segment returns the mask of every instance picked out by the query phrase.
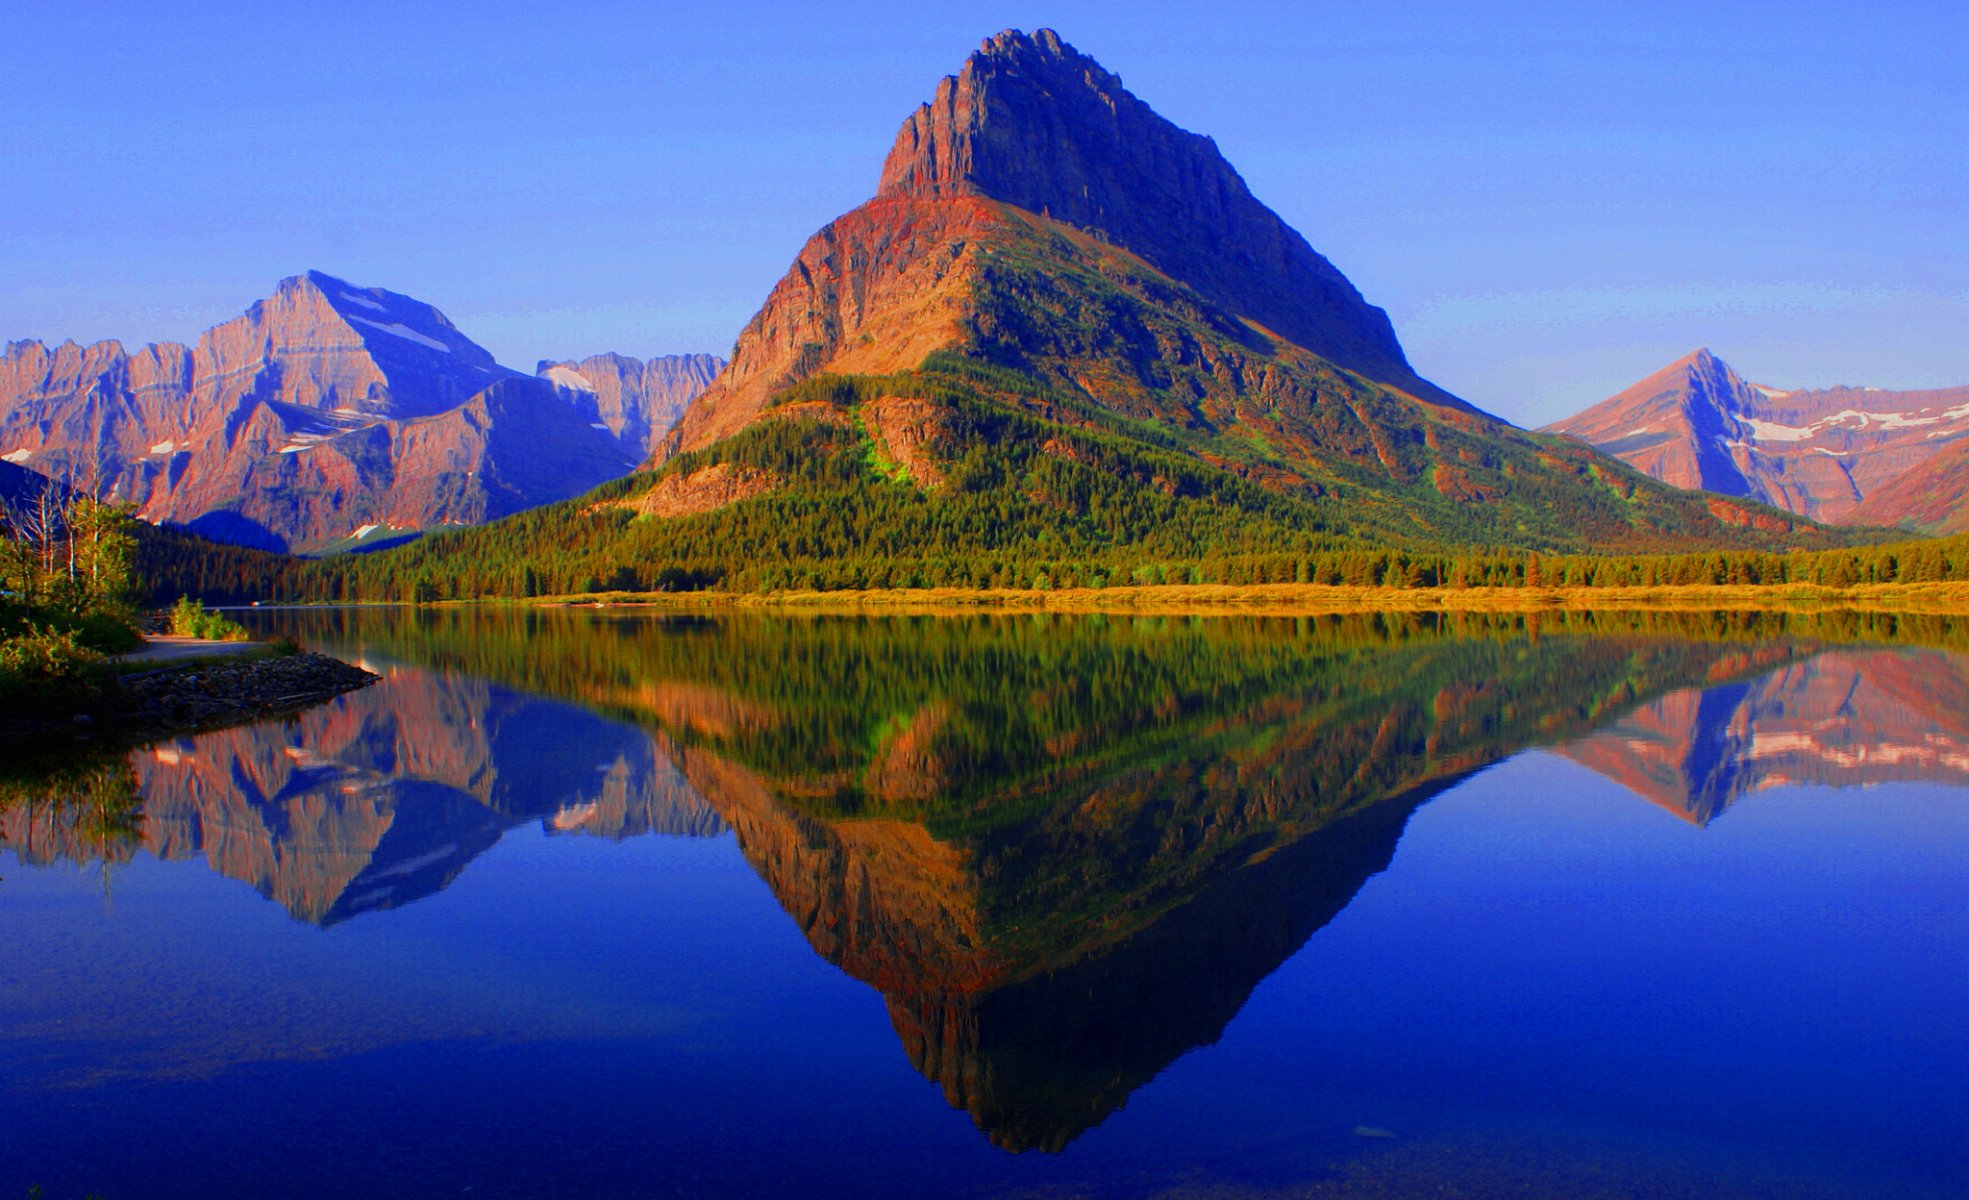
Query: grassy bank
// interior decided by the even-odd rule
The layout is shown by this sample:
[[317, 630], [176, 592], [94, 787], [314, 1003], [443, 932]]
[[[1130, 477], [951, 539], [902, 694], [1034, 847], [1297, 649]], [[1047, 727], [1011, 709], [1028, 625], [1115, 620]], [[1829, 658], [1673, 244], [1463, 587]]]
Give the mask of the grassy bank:
[[1969, 582], [1868, 584], [1834, 587], [1806, 584], [1523, 588], [1394, 588], [1288, 584], [1236, 585], [1195, 584], [1042, 590], [937, 588], [830, 591], [630, 593], [614, 592], [537, 598], [519, 603], [546, 605], [633, 605], [687, 611], [739, 608], [773, 610], [922, 613], [996, 611], [1204, 614], [1232, 612], [1307, 615], [1358, 612], [1518, 612], [1557, 609], [1588, 611], [1647, 610], [1685, 611], [1744, 610], [1787, 611], [1832, 610], [1969, 615]]

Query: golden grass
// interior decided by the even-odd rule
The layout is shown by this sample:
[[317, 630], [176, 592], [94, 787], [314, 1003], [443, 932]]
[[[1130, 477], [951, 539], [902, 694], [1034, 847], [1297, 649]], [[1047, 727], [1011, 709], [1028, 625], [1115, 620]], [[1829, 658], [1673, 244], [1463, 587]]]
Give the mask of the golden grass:
[[1409, 589], [1301, 584], [1231, 585], [1196, 584], [1043, 590], [934, 588], [833, 591], [630, 593], [545, 597], [525, 603], [551, 605], [630, 605], [682, 610], [744, 609], [842, 612], [939, 613], [1006, 611], [1179, 614], [1255, 613], [1279, 615], [1317, 615], [1363, 612], [1518, 612], [1544, 610], [1775, 611], [1843, 610], [1865, 612], [1969, 614], [1969, 583], [1867, 584], [1838, 588], [1809, 585], [1693, 585], [1626, 588], [1443, 588]]

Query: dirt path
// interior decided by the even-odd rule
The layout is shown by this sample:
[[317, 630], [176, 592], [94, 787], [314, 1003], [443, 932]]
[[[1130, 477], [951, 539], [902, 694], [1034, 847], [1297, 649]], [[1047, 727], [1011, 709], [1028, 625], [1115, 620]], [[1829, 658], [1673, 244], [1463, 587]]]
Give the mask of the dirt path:
[[167, 665], [174, 662], [200, 658], [239, 655], [264, 649], [264, 643], [252, 641], [220, 641], [173, 635], [153, 635], [146, 638], [144, 648], [126, 654], [114, 656], [114, 661], [121, 664]]

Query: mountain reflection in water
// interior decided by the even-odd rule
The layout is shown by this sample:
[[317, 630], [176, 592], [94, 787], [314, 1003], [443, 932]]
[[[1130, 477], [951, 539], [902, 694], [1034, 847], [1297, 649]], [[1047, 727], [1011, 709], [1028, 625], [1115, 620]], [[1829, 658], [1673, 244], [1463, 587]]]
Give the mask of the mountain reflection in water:
[[1695, 824], [1707, 824], [1744, 796], [1771, 787], [1794, 784], [1852, 787], [1891, 782], [1932, 782], [1969, 786], [1969, 675], [1958, 655], [1936, 649], [1828, 649], [1755, 678], [1684, 691], [1646, 703], [1591, 736], [1563, 746], [1559, 752]]
[[362, 913], [396, 907], [442, 890], [510, 828], [536, 820], [549, 832], [621, 838], [651, 832], [709, 836], [724, 828], [715, 814], [684, 782], [646, 733], [597, 717], [579, 706], [532, 697], [478, 679], [385, 664], [382, 682], [282, 722], [260, 724], [164, 742], [131, 752], [127, 761], [142, 812], [126, 839], [104, 846], [59, 805], [20, 803], [0, 815], [0, 841], [30, 864], [65, 858], [124, 858], [140, 849], [166, 860], [202, 855], [216, 872], [250, 884], [301, 920], [327, 927]]
[[1003, 1148], [1060, 1150], [1187, 1050], [1216, 1040], [1253, 990], [1388, 864], [1411, 812], [1447, 786], [1528, 746], [1547, 745], [1699, 824], [1757, 788], [1785, 781], [1847, 785], [1910, 777], [1969, 781], [1969, 676], [1947, 651], [1825, 644], [1735, 623], [1466, 616], [1302, 619], [622, 619], [570, 613], [277, 613], [281, 631], [381, 670], [384, 681], [291, 720], [173, 741], [130, 753], [126, 771], [142, 813], [114, 830], [27, 787], [0, 814], [0, 841], [26, 862], [194, 856], [321, 926], [432, 896], [520, 823], [553, 833], [715, 835], [726, 830], [819, 955], [879, 990], [911, 1062]]

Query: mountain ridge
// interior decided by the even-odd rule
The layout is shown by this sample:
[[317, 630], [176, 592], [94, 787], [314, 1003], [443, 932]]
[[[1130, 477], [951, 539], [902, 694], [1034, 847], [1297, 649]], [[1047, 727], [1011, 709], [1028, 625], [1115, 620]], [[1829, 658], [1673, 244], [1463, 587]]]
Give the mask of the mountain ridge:
[[1969, 439], [1957, 439], [1868, 494], [1850, 516], [1855, 524], [1903, 527], [1937, 536], [1969, 532]]
[[[1866, 387], [1778, 389], [1749, 382], [1706, 348], [1688, 354], [1609, 398], [1543, 429], [1583, 441], [1666, 483], [1764, 502], [1815, 519], [1844, 523], [1898, 523], [1920, 505], [1868, 507], [1869, 497], [1969, 435], [1969, 387], [1899, 391]], [[1930, 527], [1969, 499], [1969, 492], [1938, 485], [1927, 488], [1931, 499], [1943, 495], [1942, 514], [1923, 509]]]
[[132, 352], [115, 339], [96, 343], [13, 341], [0, 358], [0, 460], [135, 506], [146, 521], [178, 524], [217, 539], [276, 550], [321, 551], [393, 531], [471, 524], [578, 493], [632, 468], [652, 441], [643, 390], [615, 401], [612, 425], [590, 395], [562, 394], [552, 383], [503, 366], [432, 305], [386, 289], [361, 287], [318, 270], [286, 278], [238, 316], [206, 330], [193, 345], [155, 342]]

